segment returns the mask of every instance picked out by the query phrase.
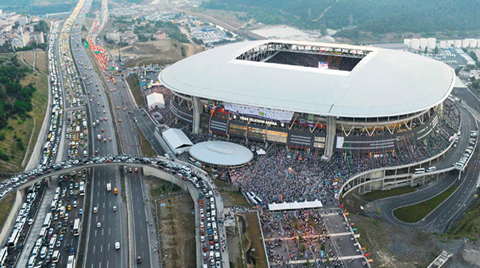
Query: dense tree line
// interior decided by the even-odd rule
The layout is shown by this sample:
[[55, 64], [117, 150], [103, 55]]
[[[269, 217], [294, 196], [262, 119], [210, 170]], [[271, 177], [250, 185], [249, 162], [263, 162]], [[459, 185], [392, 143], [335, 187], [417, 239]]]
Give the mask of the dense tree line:
[[16, 58], [14, 56], [10, 62], [0, 62], [0, 130], [6, 127], [8, 119], [16, 115], [22, 118], [29, 117], [28, 112], [32, 110], [32, 106], [31, 101], [33, 94], [37, 89], [31, 84], [24, 86], [20, 85], [20, 80], [26, 76], [31, 70], [25, 67], [21, 67]]
[[158, 30], [158, 28], [164, 28], [169, 37], [182, 43], [188, 43], [188, 40], [186, 35], [182, 33], [178, 26], [175, 24], [171, 22], [164, 22], [159, 21], [155, 22], [156, 29], [154, 30]]
[[[381, 0], [266, 0], [259, 1], [255, 0], [212, 0], [201, 5], [205, 8], [247, 12], [248, 16], [238, 17], [247, 21], [252, 17], [258, 21], [268, 24], [286, 24], [307, 29], [320, 29], [323, 25], [333, 29], [352, 28], [357, 30], [348, 32], [355, 35], [360, 31], [370, 32], [376, 34], [382, 34], [396, 32], [420, 32], [424, 33], [439, 32], [452, 32], [467, 33], [472, 31], [478, 33], [480, 22], [479, 12], [480, 8], [480, 0], [464, 0], [460, 1], [450, 0], [391, 0], [387, 1]], [[320, 15], [328, 8], [322, 17]]]
[[42, 20], [40, 21], [36, 24], [34, 26], [34, 30], [38, 32], [48, 33], [49, 31], [49, 27], [47, 23], [44, 21]]

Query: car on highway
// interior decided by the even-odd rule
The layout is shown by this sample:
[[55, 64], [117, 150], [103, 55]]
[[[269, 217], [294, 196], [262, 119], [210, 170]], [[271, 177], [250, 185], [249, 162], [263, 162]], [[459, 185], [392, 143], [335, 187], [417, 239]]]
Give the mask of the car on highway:
[[112, 207], [112, 208], [115, 213], [117, 211], [117, 207], [115, 206]]
[[97, 228], [100, 228], [101, 226], [101, 222], [97, 222]]
[[143, 263], [142, 262], [142, 257], [141, 256], [137, 256], [137, 264]]
[[118, 250], [120, 249], [120, 242], [116, 241], [118, 242], [115, 242], [115, 249]]
[[94, 207], [93, 209], [93, 213], [97, 213], [98, 211], [97, 207]]

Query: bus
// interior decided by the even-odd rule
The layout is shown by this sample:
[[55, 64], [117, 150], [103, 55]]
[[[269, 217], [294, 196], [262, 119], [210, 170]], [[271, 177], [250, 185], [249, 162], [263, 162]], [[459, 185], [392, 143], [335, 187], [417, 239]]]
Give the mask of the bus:
[[47, 213], [44, 221], [43, 227], [50, 227], [52, 218], [52, 214], [51, 213]]
[[255, 206], [259, 205], [258, 204], [258, 203], [254, 198], [251, 193], [252, 192], [246, 192], [247, 197], [250, 202]]
[[80, 195], [85, 195], [85, 186], [83, 181], [81, 182], [80, 183], [79, 189], [80, 191]]
[[78, 236], [79, 234], [80, 223], [80, 219], [78, 217], [76, 220], [75, 218], [73, 230], [74, 234], [74, 236]]
[[73, 255], [71, 255], [68, 257], [67, 264], [66, 268], [74, 268], [75, 266], [75, 259]]
[[8, 254], [8, 249], [9, 248], [5, 247], [0, 250], [0, 267], [4, 267], [6, 258], [7, 258]]
[[16, 245], [19, 239], [21, 233], [20, 230], [16, 229], [14, 229], [12, 233], [7, 242], [7, 245], [10, 247], [16, 247]]
[[253, 198], [258, 204], [263, 205], [263, 203], [264, 203], [262, 199], [261, 199], [257, 196], [256, 195], [254, 192], [250, 192], [253, 197]]

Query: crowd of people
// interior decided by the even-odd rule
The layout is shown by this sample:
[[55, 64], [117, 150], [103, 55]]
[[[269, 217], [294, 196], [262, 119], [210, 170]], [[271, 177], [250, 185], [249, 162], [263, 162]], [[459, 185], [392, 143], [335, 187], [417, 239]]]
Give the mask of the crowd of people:
[[324, 218], [322, 216], [320, 210], [299, 210], [301, 211], [279, 212], [270, 212], [262, 211], [260, 214], [260, 219], [262, 223], [262, 229], [264, 233], [266, 249], [270, 264], [274, 266], [289, 266], [294, 263], [298, 263], [302, 268], [305, 260], [311, 260], [312, 267], [326, 267], [327, 257], [330, 267], [336, 267], [342, 265], [338, 259], [336, 251], [332, 244], [331, 237]]
[[[445, 101], [443, 113], [432, 113], [426, 121], [438, 120], [436, 124], [423, 124], [432, 126], [427, 135], [417, 133], [416, 125], [412, 126], [413, 131], [401, 131], [396, 135], [393, 149], [384, 150], [372, 149], [340, 149], [326, 162], [323, 157], [323, 152], [315, 150], [298, 150], [274, 143], [267, 143], [247, 140], [243, 137], [229, 137], [206, 132], [198, 134], [191, 134], [191, 126], [180, 122], [170, 111], [170, 100], [175, 97], [167, 88], [160, 88], [158, 92], [164, 94], [166, 107], [158, 110], [162, 116], [162, 121], [165, 125], [182, 129], [194, 144], [200, 142], [208, 140], [228, 140], [247, 147], [255, 151], [261, 149], [266, 151], [265, 155], [256, 155], [250, 164], [242, 167], [229, 169], [225, 172], [233, 185], [239, 187], [244, 192], [253, 192], [267, 204], [271, 203], [320, 200], [324, 204], [338, 205], [336, 199], [339, 188], [349, 177], [365, 171], [377, 168], [413, 163], [436, 155], [445, 149], [450, 143], [451, 136], [458, 130], [459, 122], [459, 111], [451, 101]], [[176, 100], [183, 107], [188, 108], [187, 102]], [[358, 134], [359, 139], [364, 138], [367, 134]], [[321, 127], [318, 131], [324, 131]], [[383, 135], [380, 131], [377, 135]]]

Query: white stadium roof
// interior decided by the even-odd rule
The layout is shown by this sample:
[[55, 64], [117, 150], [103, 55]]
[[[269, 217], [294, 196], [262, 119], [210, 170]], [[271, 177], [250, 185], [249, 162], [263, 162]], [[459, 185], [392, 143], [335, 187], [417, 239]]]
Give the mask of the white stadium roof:
[[234, 143], [221, 141], [208, 141], [195, 144], [189, 151], [190, 155], [201, 162], [221, 166], [235, 166], [242, 165], [247, 163], [253, 159], [253, 154], [248, 148]]
[[[445, 64], [438, 61], [401, 51], [327, 43], [319, 43], [273, 40], [256, 41], [237, 43], [220, 47], [197, 54], [173, 64], [160, 73], [159, 80], [167, 87], [176, 92], [216, 100], [260, 107], [274, 108], [288, 111], [345, 117], [371, 117], [403, 115], [428, 109], [444, 101], [451, 92], [455, 79], [455, 71]], [[358, 63], [351, 72], [272, 63], [259, 62], [235, 59], [242, 53], [269, 42], [366, 50], [372, 51]]]

